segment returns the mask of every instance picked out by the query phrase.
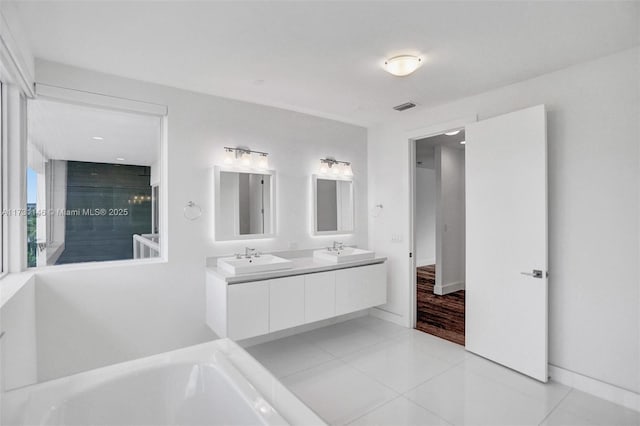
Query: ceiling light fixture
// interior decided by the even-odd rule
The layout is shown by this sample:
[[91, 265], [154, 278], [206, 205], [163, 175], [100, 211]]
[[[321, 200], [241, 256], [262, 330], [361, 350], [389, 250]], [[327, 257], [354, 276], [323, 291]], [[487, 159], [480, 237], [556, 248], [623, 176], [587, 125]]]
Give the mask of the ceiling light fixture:
[[445, 135], [450, 136], [456, 135], [460, 133], [461, 131], [461, 129], [456, 130], [447, 132], [445, 132]]
[[125, 158], [121, 157], [117, 157], [116, 160], [119, 161], [125, 161]]
[[91, 139], [98, 141], [102, 141], [104, 138], [100, 136], [93, 136]]
[[399, 55], [386, 60], [384, 64], [386, 71], [395, 76], [400, 76], [400, 77], [409, 75], [419, 68], [422, 63], [422, 59], [419, 57], [411, 55]]
[[466, 141], [464, 140], [460, 142], [460, 144], [465, 145], [466, 143]]

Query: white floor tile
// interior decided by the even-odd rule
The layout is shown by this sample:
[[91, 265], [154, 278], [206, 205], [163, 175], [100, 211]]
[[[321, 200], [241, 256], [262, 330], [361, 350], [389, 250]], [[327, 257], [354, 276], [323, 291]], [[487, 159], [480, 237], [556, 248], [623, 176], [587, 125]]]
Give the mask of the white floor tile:
[[316, 346], [310, 343], [299, 335], [295, 335], [281, 339], [256, 345], [245, 349], [264, 366], [277, 377], [283, 377], [321, 364], [335, 359], [335, 357]]
[[361, 317], [356, 319], [248, 348], [249, 352], [330, 424], [385, 425], [452, 425], [493, 426], [505, 425], [582, 426], [640, 426], [640, 413], [553, 382], [544, 384], [466, 351], [464, 347], [418, 331], [406, 329], [373, 317]]
[[367, 347], [383, 342], [388, 339], [360, 326], [352, 321], [348, 321], [307, 332], [302, 335], [306, 340], [318, 346], [324, 350], [335, 356], [340, 357]]
[[398, 392], [403, 393], [450, 368], [451, 365], [422, 351], [418, 350], [409, 342], [402, 342], [392, 341], [369, 347], [341, 359], [360, 371], [377, 380]]
[[432, 356], [439, 358], [453, 365], [459, 363], [465, 359], [467, 355], [467, 352], [463, 346], [445, 340], [417, 330], [413, 330], [408, 334], [394, 337], [395, 340], [411, 342], [418, 350], [421, 350]]
[[400, 397], [378, 408], [358, 419], [349, 425], [368, 426], [396, 426], [400, 425], [413, 426], [446, 426], [450, 424], [422, 407], [403, 397]]
[[551, 406], [555, 406], [568, 394], [571, 389], [570, 387], [551, 381], [545, 384], [493, 362], [470, 353], [469, 353], [462, 364], [466, 368], [476, 373], [505, 385], [524, 394], [545, 402]]
[[556, 411], [559, 411], [558, 416], [573, 416], [584, 419], [587, 424], [594, 424], [606, 426], [636, 426], [640, 425], [640, 413], [574, 389], [573, 388], [566, 398], [562, 400]]
[[599, 426], [595, 423], [593, 423], [565, 409], [560, 409], [556, 408], [539, 426]]
[[341, 361], [332, 361], [284, 378], [282, 382], [304, 402], [330, 424], [345, 424], [356, 419], [366, 413], [397, 397], [397, 393], [382, 385]]
[[494, 426], [503, 425], [507, 426], [538, 425], [554, 407], [549, 405], [544, 401], [540, 401], [520, 393], [506, 386], [477, 374], [461, 366], [457, 366], [410, 391], [405, 396], [451, 423], [458, 425], [490, 425]]

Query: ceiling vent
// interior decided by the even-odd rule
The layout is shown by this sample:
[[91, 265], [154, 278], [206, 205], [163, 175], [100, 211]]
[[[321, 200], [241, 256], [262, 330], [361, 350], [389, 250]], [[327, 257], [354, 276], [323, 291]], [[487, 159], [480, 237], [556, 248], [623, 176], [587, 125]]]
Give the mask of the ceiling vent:
[[412, 102], [407, 102], [393, 107], [394, 110], [399, 111], [404, 111], [408, 109], [414, 108], [417, 105]]

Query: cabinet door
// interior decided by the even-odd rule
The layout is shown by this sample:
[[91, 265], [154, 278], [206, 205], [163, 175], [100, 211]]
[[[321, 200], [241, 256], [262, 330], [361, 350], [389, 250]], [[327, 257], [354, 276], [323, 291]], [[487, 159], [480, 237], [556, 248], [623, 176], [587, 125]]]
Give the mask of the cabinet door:
[[228, 324], [227, 326], [229, 338], [236, 340], [267, 334], [269, 330], [269, 281], [258, 281], [241, 284], [235, 284], [229, 285], [228, 294], [228, 312], [227, 316]]
[[305, 314], [304, 310], [305, 306], [305, 290], [304, 275], [270, 280], [269, 311], [269, 331], [272, 332], [292, 327], [303, 324], [305, 319]]
[[340, 315], [371, 307], [380, 305], [386, 303], [387, 298], [386, 273], [386, 265], [382, 263], [367, 266], [345, 269], [336, 271], [336, 315]]
[[310, 274], [305, 276], [305, 322], [308, 323], [326, 319], [335, 316], [335, 271]]

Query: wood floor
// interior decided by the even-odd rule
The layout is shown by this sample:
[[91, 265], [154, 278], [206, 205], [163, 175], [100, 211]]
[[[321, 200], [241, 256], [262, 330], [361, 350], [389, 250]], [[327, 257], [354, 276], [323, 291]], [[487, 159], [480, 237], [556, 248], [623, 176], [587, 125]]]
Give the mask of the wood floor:
[[465, 291], [462, 290], [442, 296], [433, 294], [435, 282], [435, 265], [417, 267], [417, 320], [416, 329], [461, 345], [465, 345]]

